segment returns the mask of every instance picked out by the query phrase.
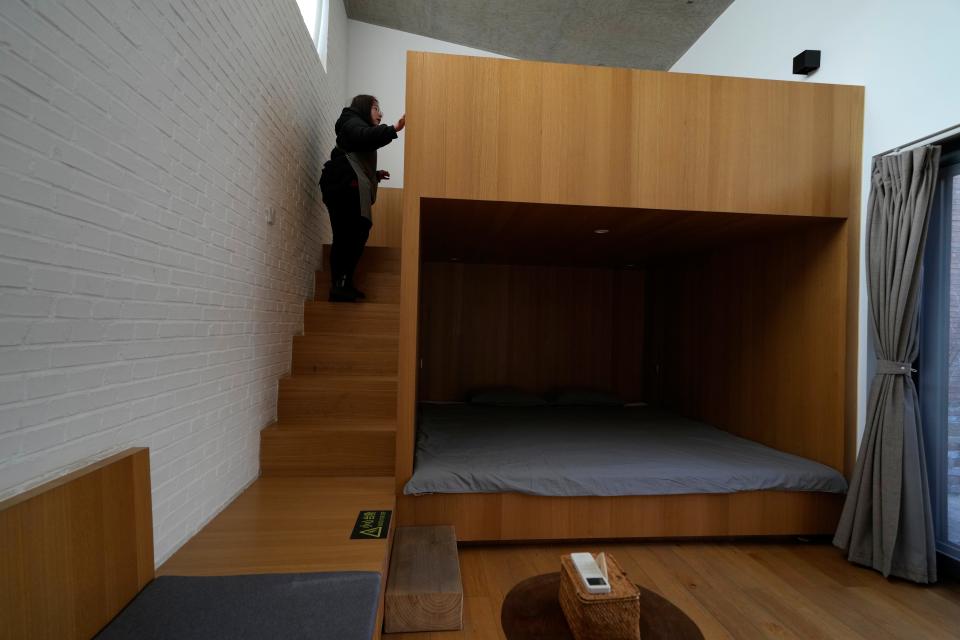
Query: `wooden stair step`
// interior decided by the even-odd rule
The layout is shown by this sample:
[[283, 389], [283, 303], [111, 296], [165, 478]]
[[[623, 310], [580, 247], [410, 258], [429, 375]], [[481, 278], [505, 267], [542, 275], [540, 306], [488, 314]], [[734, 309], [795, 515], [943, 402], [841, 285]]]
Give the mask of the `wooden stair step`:
[[395, 486], [393, 478], [373, 477], [306, 478], [259, 478], [159, 568], [156, 575], [227, 575], [261, 573], [344, 571], [373, 571], [384, 573], [388, 570], [394, 518], [388, 538], [379, 540], [350, 540], [350, 533], [360, 510], [395, 510]]
[[357, 304], [333, 303], [325, 301], [309, 301], [305, 303], [304, 331], [307, 335], [318, 333], [342, 335], [347, 334], [399, 334], [399, 304], [369, 302], [365, 301]]
[[260, 457], [261, 475], [265, 477], [279, 476], [296, 477], [378, 476], [393, 476], [395, 459], [395, 422], [371, 421], [362, 428], [348, 422], [337, 425], [333, 420], [316, 424], [282, 422], [269, 426], [261, 432]]
[[[400, 274], [391, 273], [376, 273], [356, 274], [355, 285], [366, 294], [366, 299], [361, 303], [382, 303], [399, 304]], [[327, 301], [330, 289], [330, 281], [328, 272], [317, 271], [315, 275], [315, 301]]]
[[384, 604], [384, 632], [389, 633], [458, 630], [462, 628], [463, 605], [463, 592], [454, 526], [441, 526], [400, 527], [396, 528]]
[[398, 360], [398, 335], [337, 335], [315, 334], [293, 337], [292, 371], [293, 375], [328, 373], [351, 375], [396, 375]]
[[[373, 272], [400, 273], [401, 250], [397, 247], [387, 247], [367, 246], [357, 266], [356, 275]], [[329, 272], [330, 244], [323, 244], [323, 272]]]
[[389, 417], [375, 417], [353, 416], [305, 416], [288, 418], [274, 423], [270, 426], [277, 426], [281, 428], [311, 428], [321, 430], [342, 430], [347, 429], [351, 430], [396, 431], [397, 419]]
[[397, 376], [321, 375], [294, 375], [280, 379], [278, 393], [278, 418], [283, 421], [288, 418], [312, 416], [346, 416], [395, 418], [397, 399]]

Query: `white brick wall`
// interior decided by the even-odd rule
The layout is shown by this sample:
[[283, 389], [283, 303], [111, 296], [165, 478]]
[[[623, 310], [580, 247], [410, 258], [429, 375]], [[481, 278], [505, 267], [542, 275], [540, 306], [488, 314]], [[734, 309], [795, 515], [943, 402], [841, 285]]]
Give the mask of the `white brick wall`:
[[[346, 98], [346, 16], [341, 0], [331, 0], [328, 74], [322, 68], [294, 0], [3, 0], [0, 4], [0, 498], [130, 445], [151, 448], [156, 557], [159, 564], [258, 474], [259, 431], [275, 417], [277, 378], [290, 369], [291, 336], [302, 330], [302, 308], [329, 231], [316, 186], [321, 165], [333, 142], [333, 124]], [[267, 224], [267, 208], [275, 209], [275, 223]]]

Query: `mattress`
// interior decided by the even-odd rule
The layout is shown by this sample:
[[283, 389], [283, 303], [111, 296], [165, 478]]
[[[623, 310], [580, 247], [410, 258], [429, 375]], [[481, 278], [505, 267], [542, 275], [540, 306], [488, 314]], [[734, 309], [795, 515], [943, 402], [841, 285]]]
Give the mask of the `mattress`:
[[516, 492], [544, 496], [608, 496], [719, 493], [760, 490], [808, 491], [842, 493], [848, 488], [843, 475], [828, 466], [738, 437], [712, 426], [657, 409], [642, 407], [509, 407], [462, 404], [421, 404], [413, 475], [404, 488], [404, 494]]
[[193, 577], [165, 576], [153, 580], [137, 596], [107, 627], [96, 636], [97, 640], [255, 640], [270, 638], [325, 640], [369, 640], [373, 634], [378, 606], [380, 574], [371, 572], [332, 572], [327, 573], [276, 574]]

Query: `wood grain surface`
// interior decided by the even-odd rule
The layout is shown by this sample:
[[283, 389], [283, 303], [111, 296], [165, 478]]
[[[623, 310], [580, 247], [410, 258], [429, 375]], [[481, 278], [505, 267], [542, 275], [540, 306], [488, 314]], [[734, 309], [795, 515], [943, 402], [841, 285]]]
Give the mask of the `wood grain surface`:
[[123, 451], [0, 503], [0, 638], [88, 639], [98, 632], [154, 577], [152, 514], [148, 449], [140, 448]]
[[615, 391], [629, 401], [642, 400], [644, 274], [639, 271], [586, 268], [444, 263], [424, 263], [422, 273], [420, 319], [420, 400], [463, 400], [468, 390], [490, 386], [511, 386], [542, 394], [563, 387], [588, 387]]
[[718, 249], [689, 260], [665, 262], [648, 269], [645, 399], [774, 448], [817, 461], [842, 471], [845, 463], [845, 429], [855, 429], [855, 424], [847, 424], [846, 403], [856, 392], [848, 389], [845, 373], [848, 358], [856, 358], [856, 345], [847, 345], [847, 267], [846, 224], [830, 221], [727, 249]]
[[386, 590], [384, 628], [386, 633], [410, 631], [457, 630], [462, 629], [463, 605], [463, 594], [456, 537], [453, 527], [440, 525], [425, 527], [397, 527], [391, 560], [390, 575]]
[[832, 533], [836, 526], [843, 500], [843, 495], [810, 492], [758, 491], [724, 494], [696, 494], [607, 497], [597, 496], [575, 497], [550, 497], [511, 493], [440, 494], [417, 496], [398, 496], [399, 519], [401, 525], [454, 525], [459, 541], [497, 541], [632, 538], [822, 534]]
[[960, 585], [954, 579], [935, 586], [920, 586], [898, 580], [887, 580], [877, 573], [848, 563], [841, 552], [826, 543], [796, 543], [780, 541], [732, 542], [571, 543], [551, 545], [466, 545], [459, 550], [465, 597], [464, 629], [460, 632], [396, 634], [395, 640], [505, 640], [500, 624], [501, 607], [506, 595], [519, 583], [535, 575], [558, 571], [561, 554], [584, 551], [614, 554], [634, 582], [668, 600], [693, 621], [707, 640], [918, 640], [953, 640], [960, 625]]

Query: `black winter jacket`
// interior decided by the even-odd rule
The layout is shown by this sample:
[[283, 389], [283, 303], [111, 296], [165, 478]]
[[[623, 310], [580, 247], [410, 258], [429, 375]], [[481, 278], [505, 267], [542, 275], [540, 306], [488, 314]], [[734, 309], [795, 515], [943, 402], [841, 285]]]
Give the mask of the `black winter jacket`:
[[336, 139], [337, 146], [332, 150], [330, 158], [324, 165], [320, 181], [321, 192], [330, 193], [336, 190], [350, 187], [352, 182], [355, 189], [356, 174], [347, 159], [345, 152], [370, 152], [385, 146], [398, 137], [395, 128], [390, 125], [371, 126], [357, 110], [347, 107], [342, 112], [335, 125]]
[[398, 137], [395, 128], [391, 125], [370, 125], [357, 110], [347, 107], [342, 112], [335, 125], [335, 130], [337, 137], [337, 146], [347, 152], [365, 152], [374, 151], [388, 144]]

